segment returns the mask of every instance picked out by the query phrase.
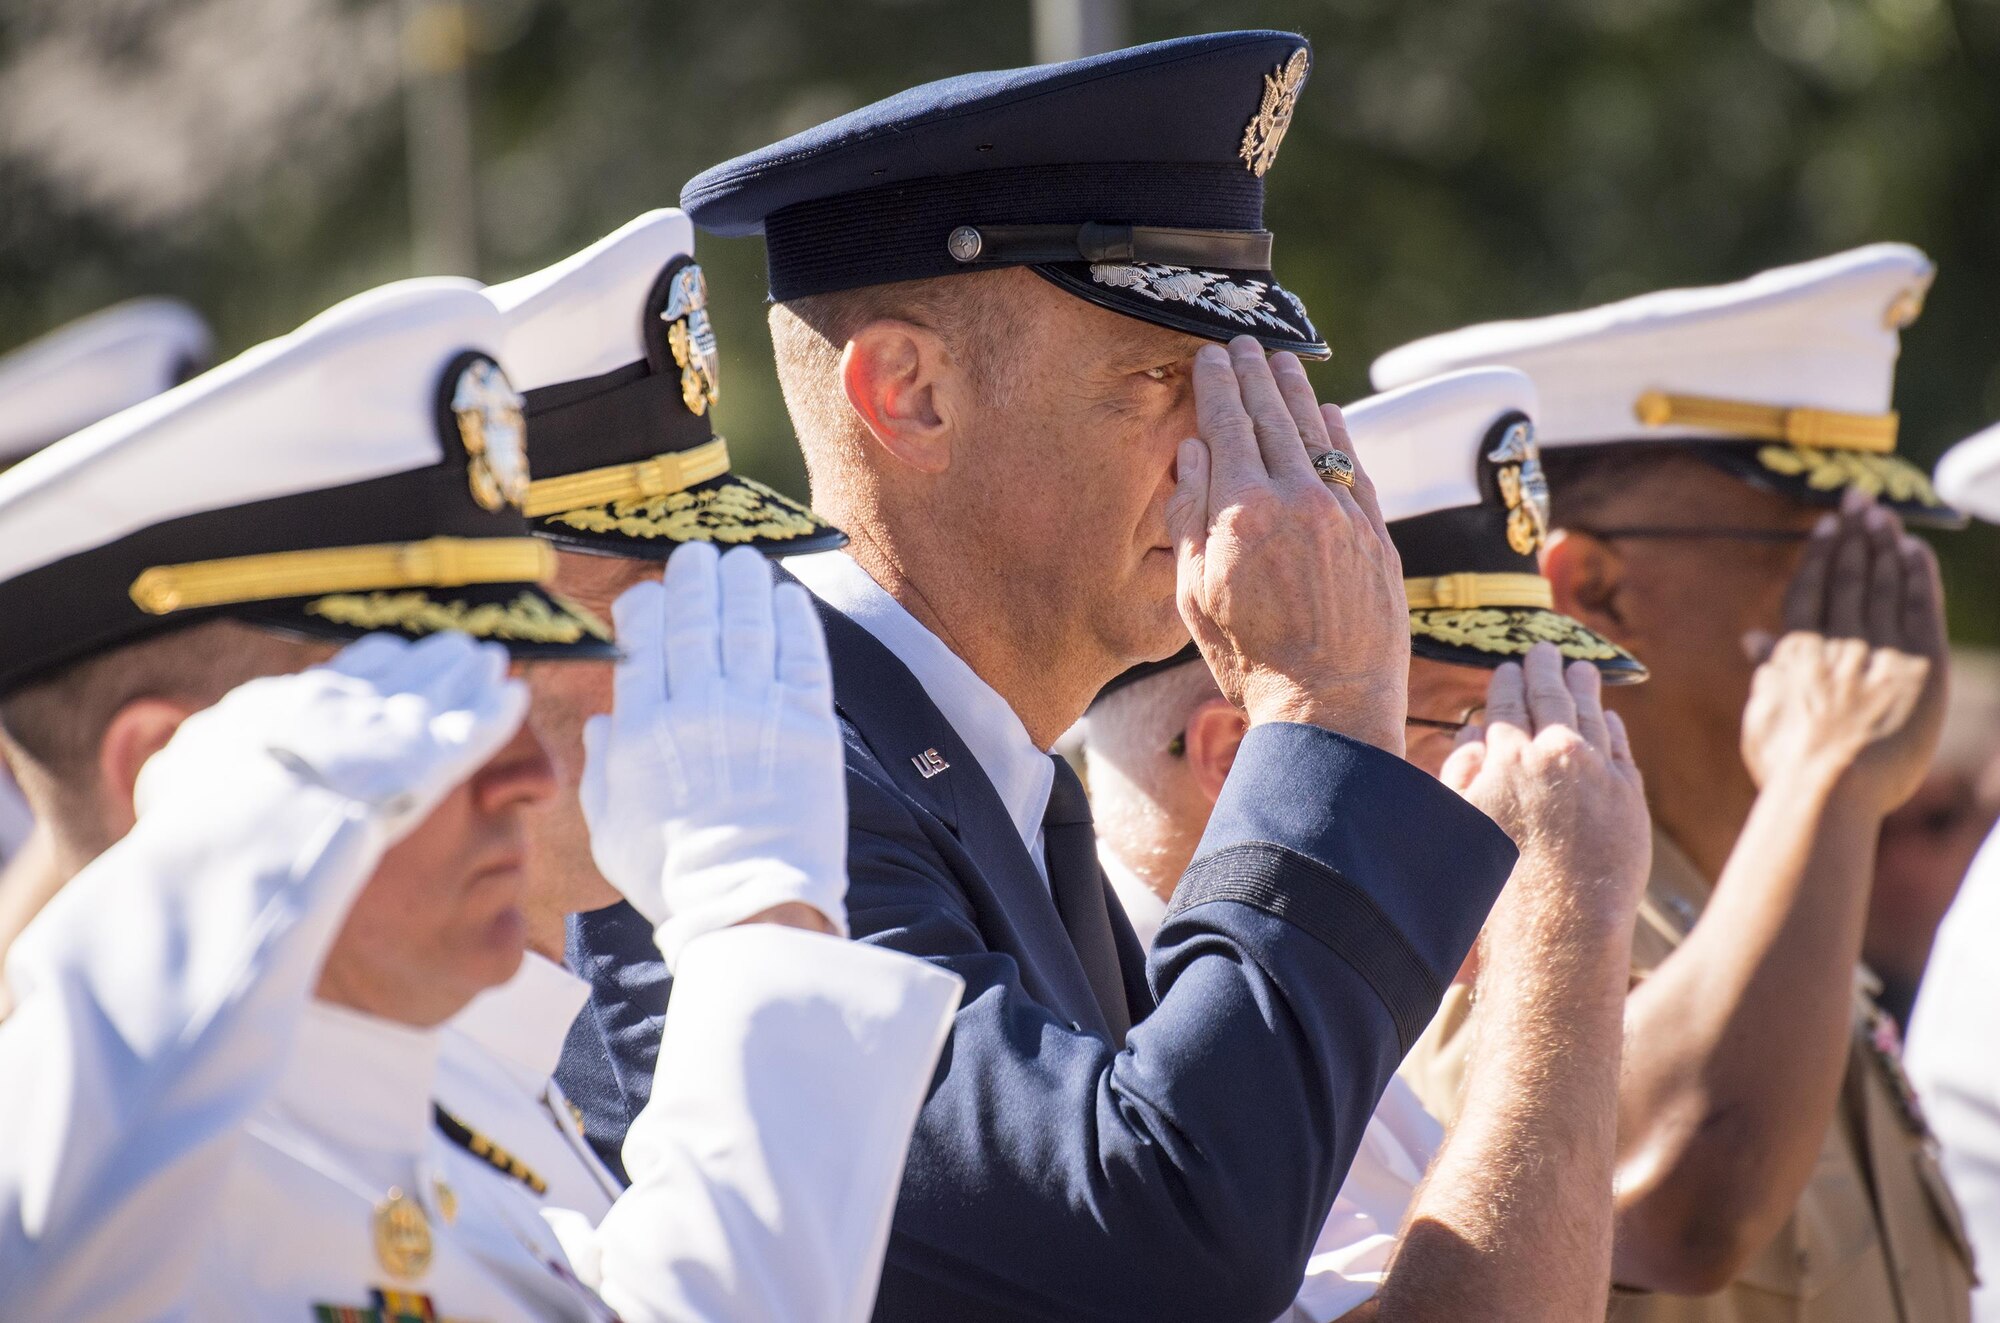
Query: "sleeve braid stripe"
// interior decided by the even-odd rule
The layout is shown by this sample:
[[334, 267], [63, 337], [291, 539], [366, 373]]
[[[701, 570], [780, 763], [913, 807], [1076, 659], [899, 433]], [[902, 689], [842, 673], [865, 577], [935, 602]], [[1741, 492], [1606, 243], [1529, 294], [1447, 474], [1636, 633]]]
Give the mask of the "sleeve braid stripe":
[[1249, 906], [1299, 927], [1332, 951], [1366, 980], [1393, 1016], [1402, 1050], [1407, 1053], [1428, 1024], [1443, 994], [1442, 986], [1419, 955], [1367, 893], [1318, 860], [1271, 841], [1239, 842], [1195, 861], [1180, 882], [1167, 918], [1168, 923], [1197, 905], [1226, 900]]

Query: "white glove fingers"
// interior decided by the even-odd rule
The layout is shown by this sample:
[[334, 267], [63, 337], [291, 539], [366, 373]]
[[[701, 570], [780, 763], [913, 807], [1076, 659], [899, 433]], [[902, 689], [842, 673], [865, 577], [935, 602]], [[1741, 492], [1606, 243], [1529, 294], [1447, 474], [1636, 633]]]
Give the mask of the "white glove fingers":
[[719, 568], [722, 670], [733, 684], [768, 685], [774, 676], [776, 650], [772, 596], [774, 581], [763, 553], [750, 548], [736, 548], [721, 556]]
[[410, 646], [399, 636], [382, 631], [366, 635], [344, 648], [324, 664], [327, 669], [343, 675], [373, 683], [389, 670], [397, 665]]
[[786, 688], [804, 695], [827, 695], [830, 702], [832, 686], [831, 668], [823, 628], [807, 590], [797, 583], [779, 583], [775, 589], [773, 607], [777, 652], [777, 672], [780, 683]]
[[647, 580], [627, 589], [613, 604], [614, 633], [622, 655], [614, 668], [613, 691], [614, 712], [629, 720], [643, 720], [666, 698], [667, 684], [663, 634], [666, 590], [659, 582]]
[[663, 624], [668, 693], [671, 697], [696, 693], [713, 686], [721, 674], [719, 553], [708, 543], [690, 543], [676, 550], [670, 559], [663, 580], [665, 594]]

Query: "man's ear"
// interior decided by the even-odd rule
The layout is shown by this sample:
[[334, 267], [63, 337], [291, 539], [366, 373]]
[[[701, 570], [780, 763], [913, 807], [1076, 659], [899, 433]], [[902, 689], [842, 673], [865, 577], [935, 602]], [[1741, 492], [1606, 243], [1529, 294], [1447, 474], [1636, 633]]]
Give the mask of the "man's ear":
[[1186, 761], [1195, 782], [1210, 804], [1216, 801], [1248, 727], [1248, 717], [1219, 695], [1204, 702], [1190, 714], [1184, 739]]
[[165, 746], [193, 710], [185, 704], [157, 697], [143, 697], [127, 703], [108, 721], [98, 749], [98, 772], [109, 840], [121, 839], [137, 821], [134, 806], [136, 781], [147, 760]]
[[841, 379], [848, 401], [880, 445], [901, 462], [929, 475], [943, 472], [950, 465], [951, 393], [956, 380], [956, 363], [941, 338], [928, 328], [897, 319], [879, 319], [861, 327], [849, 339], [841, 355]]
[[1628, 633], [1622, 603], [1625, 575], [1625, 560], [1612, 544], [1588, 532], [1558, 528], [1551, 533], [1540, 554], [1541, 571], [1551, 582], [1555, 609], [1618, 642]]

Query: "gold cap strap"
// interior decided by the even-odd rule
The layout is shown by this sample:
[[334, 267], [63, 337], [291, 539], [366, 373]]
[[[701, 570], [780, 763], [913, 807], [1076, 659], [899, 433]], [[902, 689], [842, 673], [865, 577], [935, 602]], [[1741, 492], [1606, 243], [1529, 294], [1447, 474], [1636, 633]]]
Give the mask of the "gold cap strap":
[[1648, 428], [1678, 424], [1715, 430], [1750, 439], [1779, 441], [1803, 447], [1887, 454], [1896, 449], [1899, 417], [1895, 412], [1877, 415], [1845, 413], [1811, 408], [1789, 408], [1751, 402], [1646, 391], [1634, 402], [1635, 417]]
[[280, 552], [148, 568], [135, 579], [129, 591], [134, 602], [149, 614], [164, 615], [175, 611], [302, 596], [415, 587], [444, 587], [497, 583], [544, 583], [553, 578], [557, 566], [555, 550], [536, 538], [436, 538], [418, 542]]
[[687, 451], [662, 454], [640, 462], [597, 468], [531, 482], [523, 508], [530, 518], [624, 501], [640, 501], [670, 495], [729, 472], [730, 463], [725, 440], [719, 437]]
[[1527, 607], [1553, 609], [1552, 590], [1548, 580], [1538, 574], [1516, 573], [1458, 573], [1442, 576], [1405, 579], [1405, 588], [1409, 610], [1444, 609], [1464, 609], [1484, 607]]

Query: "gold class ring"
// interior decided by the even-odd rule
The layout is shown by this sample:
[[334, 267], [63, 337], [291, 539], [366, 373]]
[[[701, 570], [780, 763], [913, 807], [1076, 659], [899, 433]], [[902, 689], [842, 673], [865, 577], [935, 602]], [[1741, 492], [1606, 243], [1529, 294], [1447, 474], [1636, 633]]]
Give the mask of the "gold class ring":
[[1356, 471], [1353, 459], [1344, 451], [1333, 449], [1317, 455], [1312, 460], [1313, 467], [1325, 482], [1351, 488], [1355, 485]]

